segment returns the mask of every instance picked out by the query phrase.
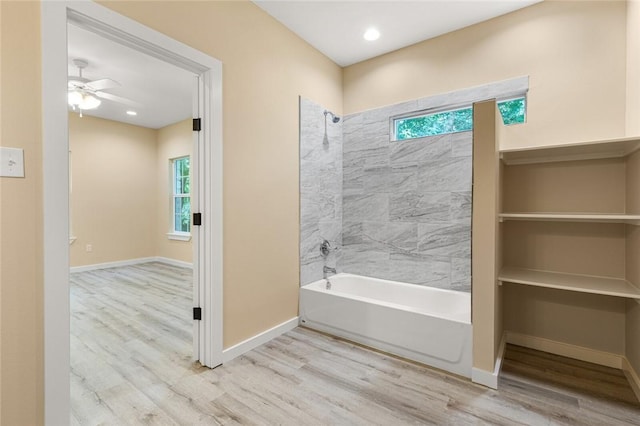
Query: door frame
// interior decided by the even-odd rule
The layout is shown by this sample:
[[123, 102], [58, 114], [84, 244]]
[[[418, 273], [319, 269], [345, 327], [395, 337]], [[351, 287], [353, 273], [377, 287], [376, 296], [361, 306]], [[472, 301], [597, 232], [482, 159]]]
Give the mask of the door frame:
[[111, 10], [90, 1], [42, 1], [41, 6], [43, 180], [43, 212], [44, 350], [44, 420], [47, 425], [70, 424], [70, 350], [69, 253], [69, 182], [67, 86], [67, 22], [71, 21], [103, 36], [190, 71], [199, 75], [198, 108], [201, 113], [202, 130], [194, 136], [194, 157], [197, 168], [194, 172], [195, 200], [202, 215], [202, 226], [193, 234], [194, 254], [194, 300], [199, 302], [202, 309], [202, 320], [197, 324], [198, 358], [203, 365], [214, 367], [222, 363], [223, 327], [222, 304], [223, 273], [222, 164], [222, 62]]

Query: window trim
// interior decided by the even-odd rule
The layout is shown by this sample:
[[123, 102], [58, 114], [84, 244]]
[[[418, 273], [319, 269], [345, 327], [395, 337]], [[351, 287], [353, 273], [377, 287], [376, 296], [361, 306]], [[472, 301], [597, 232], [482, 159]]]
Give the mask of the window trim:
[[[457, 111], [466, 109], [473, 108], [473, 104], [478, 101], [473, 101], [470, 103], [466, 102], [462, 103], [444, 105], [438, 107], [425, 109], [397, 115], [389, 117], [389, 130], [390, 142], [401, 142], [411, 140], [450, 134], [460, 133], [473, 130], [474, 129], [443, 133], [432, 135], [421, 136], [413, 138], [398, 139], [396, 133], [396, 121], [409, 119], [432, 115], [440, 113]], [[524, 99], [525, 103], [524, 123], [513, 123], [505, 126], [520, 124], [525, 124], [527, 121], [528, 91], [520, 93], [511, 93], [507, 95], [496, 98], [496, 104], [511, 101], [518, 99]]]
[[[175, 157], [170, 159], [170, 188], [171, 186], [170, 195], [171, 206], [170, 211], [170, 223], [169, 232], [166, 234], [168, 239], [172, 240], [187, 241], [191, 240], [191, 234], [190, 230], [192, 225], [190, 219], [189, 226], [189, 232], [180, 231], [176, 229], [175, 221], [176, 215], [175, 206], [176, 198], [188, 198], [191, 202], [191, 193], [176, 193], [176, 180], [177, 182], [176, 165], [179, 160], [189, 159], [189, 167], [191, 171], [191, 155], [185, 155], [183, 156]], [[189, 181], [191, 181], [191, 176], [189, 173]], [[179, 176], [182, 178], [185, 176]]]
[[184, 241], [190, 241], [192, 237], [191, 233], [179, 232], [168, 232], [170, 233], [166, 233], [166, 235], [169, 240]]

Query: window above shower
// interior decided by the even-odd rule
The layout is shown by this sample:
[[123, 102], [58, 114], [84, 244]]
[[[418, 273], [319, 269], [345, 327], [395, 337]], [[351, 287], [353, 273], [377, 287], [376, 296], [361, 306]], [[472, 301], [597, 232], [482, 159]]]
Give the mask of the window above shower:
[[[426, 113], [422, 112], [392, 118], [392, 140], [397, 141], [451, 133], [470, 131], [473, 129], [473, 110], [471, 105], [463, 107]], [[525, 123], [526, 114], [526, 98], [523, 96], [498, 102], [498, 107], [505, 125]]]

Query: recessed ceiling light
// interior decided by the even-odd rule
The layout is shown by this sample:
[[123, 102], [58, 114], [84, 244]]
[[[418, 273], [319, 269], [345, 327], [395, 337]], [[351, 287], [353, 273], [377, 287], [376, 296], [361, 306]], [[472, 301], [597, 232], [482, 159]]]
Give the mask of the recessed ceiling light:
[[363, 38], [368, 41], [373, 41], [377, 40], [380, 36], [380, 33], [376, 28], [372, 27], [368, 29], [367, 29], [363, 35]]
[[132, 116], [136, 116], [137, 114], [137, 112], [130, 110], [126, 111], [126, 114]]

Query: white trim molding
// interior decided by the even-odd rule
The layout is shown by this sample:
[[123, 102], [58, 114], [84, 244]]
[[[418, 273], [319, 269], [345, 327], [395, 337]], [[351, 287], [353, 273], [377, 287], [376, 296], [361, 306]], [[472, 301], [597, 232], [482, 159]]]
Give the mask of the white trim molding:
[[87, 271], [104, 269], [117, 267], [128, 266], [153, 262], [158, 262], [174, 266], [188, 268], [192, 268], [193, 264], [191, 263], [164, 257], [148, 257], [144, 258], [140, 258], [117, 261], [95, 264], [71, 267], [70, 269], [70, 273], [85, 272]]
[[622, 364], [622, 369], [629, 382], [631, 387], [635, 394], [639, 402], [640, 400], [640, 376], [636, 370], [633, 367], [626, 357], [623, 357]]
[[169, 265], [186, 268], [193, 268], [194, 264], [189, 262], [158, 256], [160, 257], [153, 257], [154, 261], [160, 262]]
[[507, 337], [506, 339], [506, 332], [502, 337], [494, 367], [494, 371], [492, 372], [473, 367], [472, 370], [472, 382], [494, 389], [498, 389], [498, 383], [499, 375], [501, 370], [505, 352]]
[[298, 326], [299, 322], [299, 317], [295, 317], [276, 326], [228, 348], [223, 351], [223, 363], [228, 362], [254, 349], [287, 332], [292, 330]]
[[491, 372], [474, 367], [472, 369], [472, 375], [471, 379], [473, 383], [479, 384], [488, 387], [492, 389], [497, 389], [498, 383], [498, 378], [495, 372]]
[[166, 235], [169, 240], [183, 241], [185, 242], [190, 241], [192, 237], [190, 233], [189, 233], [170, 232], [166, 234]]
[[539, 337], [510, 332], [505, 332], [507, 343], [525, 347], [553, 354], [622, 370], [627, 378], [632, 390], [640, 402], [640, 376], [624, 355], [617, 354], [565, 343]]
[[146, 258], [141, 258], [131, 259], [94, 264], [70, 267], [70, 273], [86, 272], [87, 271], [104, 269], [118, 267], [127, 266], [146, 263], [156, 261], [156, 258], [152, 257], [148, 257]]
[[506, 339], [507, 343], [571, 358], [613, 368], [622, 369], [623, 365], [623, 356], [621, 355], [556, 341], [544, 338], [511, 332], [506, 332], [507, 337]]

